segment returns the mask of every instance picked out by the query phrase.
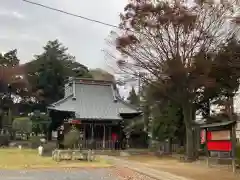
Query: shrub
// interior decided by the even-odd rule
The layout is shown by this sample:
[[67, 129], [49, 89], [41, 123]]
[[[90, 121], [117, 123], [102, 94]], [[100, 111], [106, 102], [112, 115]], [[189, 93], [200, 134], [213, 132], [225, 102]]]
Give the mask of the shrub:
[[12, 124], [12, 126], [13, 130], [23, 133], [31, 133], [32, 129], [32, 123], [29, 117], [18, 117], [20, 118], [15, 118]]
[[64, 145], [64, 147], [68, 148], [72, 148], [73, 146], [79, 142], [80, 136], [79, 138], [80, 131], [74, 127], [69, 131], [69, 132], [65, 134], [63, 143]]
[[0, 135], [0, 146], [8, 146], [10, 142], [10, 136], [8, 135]]
[[30, 138], [31, 148], [38, 148], [41, 144], [41, 137], [37, 136], [33, 136]]

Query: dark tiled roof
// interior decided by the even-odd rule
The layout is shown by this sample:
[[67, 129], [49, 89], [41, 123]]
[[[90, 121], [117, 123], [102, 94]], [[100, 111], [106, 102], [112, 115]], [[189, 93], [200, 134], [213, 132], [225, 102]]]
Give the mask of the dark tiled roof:
[[75, 112], [76, 118], [87, 119], [118, 120], [122, 119], [120, 115], [122, 113], [130, 114], [133, 113], [139, 113], [136, 108], [133, 107], [128, 104], [120, 99], [116, 94], [114, 89], [111, 83], [107, 82], [102, 83], [98, 83], [95, 81], [91, 83], [88, 81], [87, 83], [77, 82], [75, 88], [75, 95], [76, 99], [74, 101], [73, 94], [53, 104], [53, 106], [48, 109], [53, 109], [61, 111], [70, 111]]

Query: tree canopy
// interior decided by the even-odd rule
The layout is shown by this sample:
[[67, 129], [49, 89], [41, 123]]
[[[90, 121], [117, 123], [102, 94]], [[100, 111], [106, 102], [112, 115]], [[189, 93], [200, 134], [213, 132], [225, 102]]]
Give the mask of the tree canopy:
[[34, 60], [27, 64], [28, 78], [32, 86], [32, 89], [39, 101], [41, 101], [47, 104], [51, 103], [58, 100], [62, 98], [64, 92], [63, 90], [65, 82], [68, 77], [91, 77], [87, 67], [75, 61], [75, 57], [68, 54], [67, 52], [67, 48], [63, 45], [57, 40], [53, 40], [55, 41], [50, 41], [43, 47], [44, 51], [41, 55], [36, 55]]
[[139, 106], [140, 101], [139, 98], [139, 94], [138, 96], [133, 86], [131, 90], [129, 93], [129, 95], [127, 99], [128, 100], [130, 104], [137, 106]]
[[0, 65], [3, 67], [13, 67], [19, 65], [20, 60], [18, 59], [17, 54], [17, 49], [13, 49], [15, 50], [10, 50], [10, 51], [4, 54], [0, 54]]
[[[240, 28], [235, 22], [233, 16], [235, 11], [232, 4], [216, 4], [207, 2], [197, 3], [190, 5], [182, 1], [172, 1], [132, 0], [125, 8], [120, 17], [121, 21], [120, 27], [127, 30], [123, 32], [113, 32], [111, 37], [115, 43], [116, 49], [120, 54], [122, 58], [116, 58], [118, 67], [125, 73], [135, 76], [139, 76], [139, 72], [145, 75], [141, 77], [143, 82], [155, 86], [158, 90], [158, 95], [176, 104], [182, 109], [184, 117], [184, 122], [186, 129], [187, 154], [189, 158], [193, 158], [194, 154], [193, 149], [193, 133], [192, 129], [194, 122], [194, 115], [199, 105], [219, 98], [224, 99], [232, 97], [236, 91], [239, 84], [240, 71], [238, 47], [239, 43], [236, 39], [236, 34]], [[226, 17], [230, 17], [234, 20], [232, 22]]]

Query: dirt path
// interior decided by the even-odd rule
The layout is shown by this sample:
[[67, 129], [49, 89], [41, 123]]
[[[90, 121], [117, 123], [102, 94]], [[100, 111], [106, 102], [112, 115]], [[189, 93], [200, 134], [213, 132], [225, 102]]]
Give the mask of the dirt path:
[[134, 156], [126, 158], [123, 158], [132, 161], [140, 162], [149, 167], [157, 170], [158, 169], [162, 171], [168, 172], [176, 175], [196, 180], [240, 180], [240, 174], [236, 175], [234, 175], [231, 171], [231, 169], [221, 168], [208, 168], [205, 163], [182, 163], [175, 159], [171, 158], [158, 158], [151, 156], [146, 156], [140, 155], [142, 156]]

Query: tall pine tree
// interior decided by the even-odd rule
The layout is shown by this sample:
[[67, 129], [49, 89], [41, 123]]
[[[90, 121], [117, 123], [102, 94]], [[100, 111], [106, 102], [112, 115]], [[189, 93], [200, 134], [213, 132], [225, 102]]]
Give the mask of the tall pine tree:
[[136, 92], [133, 86], [131, 90], [129, 93], [129, 95], [127, 99], [128, 100], [130, 104], [137, 106], [139, 105], [139, 97]]

